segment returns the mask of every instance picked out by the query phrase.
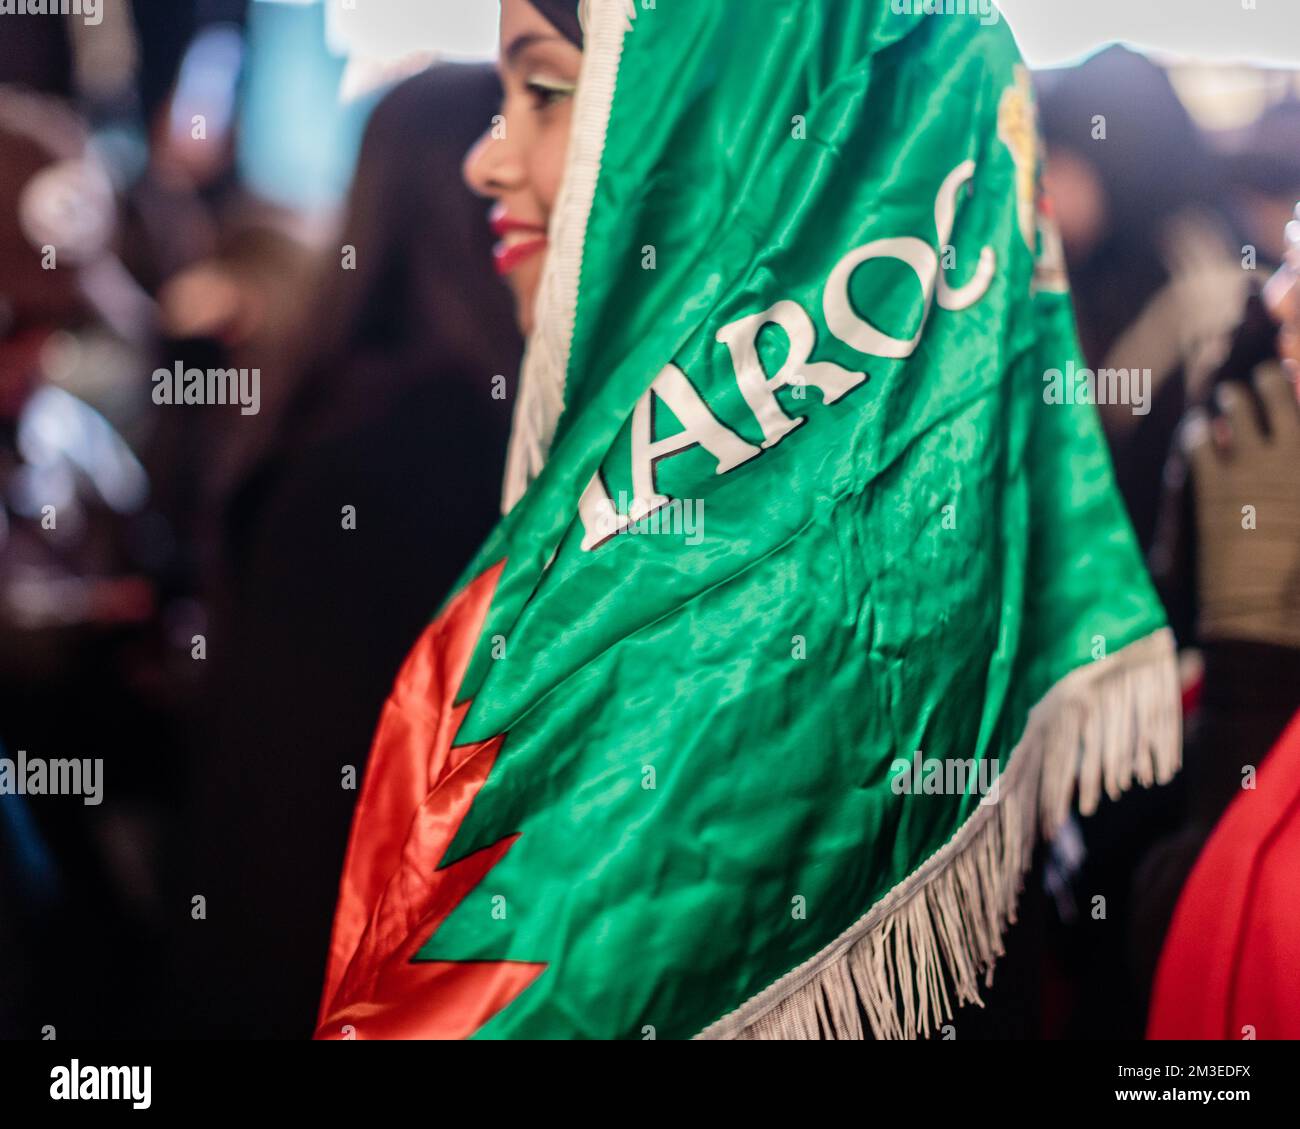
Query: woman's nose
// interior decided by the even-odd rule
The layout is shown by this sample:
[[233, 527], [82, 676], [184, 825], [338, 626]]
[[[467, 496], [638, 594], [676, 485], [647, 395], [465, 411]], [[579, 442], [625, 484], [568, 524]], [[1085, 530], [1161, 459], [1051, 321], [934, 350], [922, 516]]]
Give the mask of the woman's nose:
[[512, 188], [517, 187], [522, 177], [522, 168], [506, 128], [504, 118], [498, 116], [491, 127], [475, 144], [466, 157], [463, 167], [463, 176], [466, 183], [476, 194], [487, 197], [498, 197]]

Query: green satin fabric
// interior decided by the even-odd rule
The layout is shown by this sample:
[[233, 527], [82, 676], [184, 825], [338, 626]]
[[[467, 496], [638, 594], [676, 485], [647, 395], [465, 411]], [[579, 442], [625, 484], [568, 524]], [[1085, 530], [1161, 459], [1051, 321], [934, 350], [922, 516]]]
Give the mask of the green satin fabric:
[[[1009, 30], [968, 17], [895, 16], [887, 0], [711, 0], [641, 10], [627, 39], [587, 241], [564, 413], [546, 470], [484, 548], [469, 575], [505, 558], [506, 567], [460, 698], [474, 700], [459, 742], [505, 735], [502, 753], [442, 865], [518, 831], [514, 847], [420, 950], [420, 959], [544, 961], [547, 971], [479, 1032], [491, 1037], [685, 1037], [697, 1033], [824, 947], [944, 844], [976, 808], [976, 795], [897, 797], [889, 786], [896, 758], [1008, 758], [1031, 707], [1065, 673], [1155, 631], [1163, 622], [1120, 507], [1094, 409], [1044, 404], [1043, 373], [1079, 357], [1067, 296], [1030, 292], [1035, 258], [1022, 233], [1016, 162], [999, 129], [1004, 93], [1022, 79]], [[812, 361], [832, 361], [871, 378], [835, 404], [778, 393], [785, 411], [808, 421], [773, 448], [725, 475], [700, 447], [659, 463], [660, 492], [703, 502], [704, 539], [625, 535], [585, 552], [577, 499], [599, 467], [613, 495], [630, 490], [631, 418], [635, 403], [668, 362], [677, 364], [717, 418], [752, 445], [763, 439], [717, 331], [784, 298], [800, 303], [817, 329]], [[958, 199], [950, 285], [966, 284], [985, 245], [998, 256], [990, 291], [969, 310], [931, 309], [917, 350], [904, 360], [862, 355], [828, 332], [821, 294], [837, 261], [871, 240], [911, 236], [936, 246], [935, 196], [944, 177], [969, 158], [977, 173]], [[908, 338], [922, 321], [924, 298], [915, 273], [880, 259], [859, 269], [849, 290], [855, 310], [892, 335]], [[770, 374], [786, 355], [785, 333], [769, 328], [759, 342]], [[658, 436], [680, 426], [661, 411]]]

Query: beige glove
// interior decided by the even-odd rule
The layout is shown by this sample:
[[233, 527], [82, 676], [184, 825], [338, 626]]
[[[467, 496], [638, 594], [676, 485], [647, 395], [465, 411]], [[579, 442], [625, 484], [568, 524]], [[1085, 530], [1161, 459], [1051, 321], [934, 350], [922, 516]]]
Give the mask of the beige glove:
[[1197, 514], [1200, 635], [1203, 640], [1228, 639], [1255, 641], [1300, 648], [1300, 409], [1294, 387], [1279, 364], [1269, 364], [1256, 370], [1254, 383], [1268, 421], [1268, 434], [1261, 430], [1252, 398], [1246, 388], [1222, 385], [1218, 399], [1224, 416], [1212, 424], [1202, 412], [1189, 419], [1184, 440], [1191, 463]]

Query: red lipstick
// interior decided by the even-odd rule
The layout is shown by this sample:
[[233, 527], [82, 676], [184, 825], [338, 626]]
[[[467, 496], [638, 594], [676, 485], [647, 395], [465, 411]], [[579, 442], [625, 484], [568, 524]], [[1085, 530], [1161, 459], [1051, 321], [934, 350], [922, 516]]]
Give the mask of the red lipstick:
[[502, 277], [512, 272], [523, 262], [546, 248], [548, 242], [546, 228], [512, 217], [504, 205], [499, 204], [492, 209], [490, 221], [491, 230], [500, 238], [493, 251], [495, 268]]

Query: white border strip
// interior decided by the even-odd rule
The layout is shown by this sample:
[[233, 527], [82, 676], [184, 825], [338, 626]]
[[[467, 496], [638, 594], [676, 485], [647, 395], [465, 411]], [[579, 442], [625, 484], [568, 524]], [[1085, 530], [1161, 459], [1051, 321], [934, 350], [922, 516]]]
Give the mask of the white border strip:
[[558, 200], [550, 222], [549, 248], [538, 293], [533, 330], [525, 352], [508, 450], [502, 501], [502, 512], [508, 514], [543, 468], [563, 408], [588, 222], [601, 168], [626, 33], [631, 30], [635, 7], [624, 0], [583, 0], [584, 56], [575, 104], [571, 138]]

